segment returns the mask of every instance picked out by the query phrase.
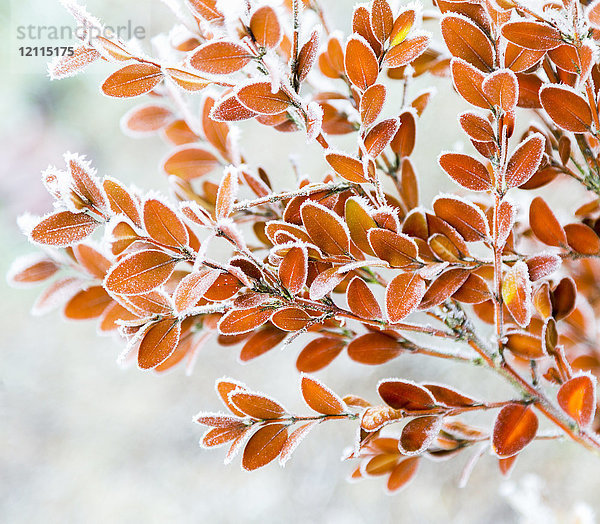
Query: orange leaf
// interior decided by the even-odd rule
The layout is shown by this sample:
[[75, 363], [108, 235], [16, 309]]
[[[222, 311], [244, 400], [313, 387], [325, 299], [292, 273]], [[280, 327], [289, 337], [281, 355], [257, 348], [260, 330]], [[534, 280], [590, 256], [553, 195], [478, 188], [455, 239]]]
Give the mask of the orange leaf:
[[349, 243], [349, 233], [342, 219], [327, 208], [314, 202], [309, 201], [301, 206], [301, 215], [303, 223], [308, 233], [314, 244], [328, 254], [333, 255], [343, 255], [349, 253], [350, 248]]
[[396, 233], [387, 229], [375, 228], [369, 231], [368, 235], [368, 239], [375, 254], [382, 260], [386, 261], [393, 267], [408, 269], [420, 267], [421, 263], [418, 261], [417, 256], [418, 249], [416, 243], [407, 235]]
[[489, 239], [490, 235], [488, 222], [485, 216], [479, 207], [465, 200], [454, 197], [436, 197], [433, 203], [433, 208], [437, 216], [452, 226], [466, 241], [475, 242]]
[[404, 427], [402, 431], [398, 447], [403, 454], [409, 454], [414, 455], [419, 454], [426, 450], [432, 443], [437, 436], [441, 428], [442, 418], [435, 416], [424, 416], [415, 418], [409, 421]]
[[30, 234], [33, 242], [40, 244], [56, 247], [66, 247], [82, 240], [91, 235], [98, 225], [98, 222], [88, 215], [81, 213], [74, 213], [70, 211], [62, 211], [52, 214], [46, 217], [33, 228]]
[[407, 486], [417, 473], [420, 457], [409, 457], [398, 464], [389, 476], [387, 483], [387, 488], [389, 492], [395, 493]]
[[250, 471], [265, 466], [277, 457], [280, 453], [287, 440], [287, 426], [282, 424], [270, 424], [260, 428], [251, 437], [246, 445], [243, 453], [242, 464], [243, 468]]
[[568, 243], [565, 232], [548, 205], [541, 197], [536, 197], [531, 203], [529, 214], [530, 227], [537, 238], [546, 245], [553, 246], [564, 246]]
[[394, 20], [392, 10], [387, 0], [374, 0], [371, 8], [370, 19], [373, 32], [379, 42], [384, 43], [391, 34]]
[[494, 452], [501, 458], [506, 458], [515, 455], [530, 443], [535, 438], [538, 427], [538, 419], [530, 406], [526, 406], [519, 404], [508, 404], [501, 409], [497, 416], [494, 426], [492, 441]]
[[182, 312], [195, 306], [215, 282], [220, 274], [219, 269], [208, 269], [203, 271], [190, 273], [181, 279], [173, 295], [173, 300], [177, 311]]
[[485, 71], [489, 71], [494, 64], [495, 53], [491, 42], [487, 35], [475, 24], [466, 17], [453, 14], [449, 14], [444, 17], [441, 22], [442, 35], [450, 52], [455, 56], [463, 59], [479, 69]]
[[97, 318], [102, 314], [109, 304], [113, 303], [112, 299], [104, 289], [100, 286], [93, 286], [89, 288], [78, 292], [65, 306], [64, 313], [67, 318], [79, 320]]
[[400, 124], [398, 119], [393, 118], [384, 120], [375, 125], [367, 134], [364, 139], [364, 144], [367, 152], [371, 157], [376, 158], [387, 147], [398, 131]]
[[577, 223], [565, 225], [564, 229], [568, 244], [573, 250], [586, 255], [594, 255], [600, 252], [600, 239], [594, 230], [585, 224]]
[[193, 146], [186, 146], [172, 153], [166, 160], [163, 165], [163, 169], [167, 174], [176, 176], [187, 181], [203, 176], [213, 170], [219, 163], [217, 158], [211, 153], [205, 149]]
[[478, 114], [471, 112], [464, 112], [459, 117], [459, 122], [464, 131], [468, 134], [470, 139], [479, 142], [489, 142], [495, 140], [495, 133], [489, 121]]
[[545, 138], [539, 133], [534, 133], [520, 144], [511, 157], [508, 163], [505, 175], [505, 180], [508, 188], [517, 187], [527, 182], [537, 171], [541, 163], [545, 149]]
[[156, 367], [167, 359], [175, 350], [179, 342], [181, 330], [181, 325], [178, 319], [167, 318], [152, 325], [145, 334], [140, 344], [138, 351], [138, 364], [141, 369], [150, 369]]
[[305, 286], [308, 273], [308, 256], [306, 247], [302, 246], [293, 246], [286, 254], [283, 258], [279, 266], [278, 272], [280, 280], [286, 289], [293, 295], [297, 295]]
[[325, 157], [330, 166], [334, 169], [334, 171], [345, 179], [351, 182], [360, 183], [367, 182], [364, 165], [359, 159], [340, 153], [327, 153]]
[[272, 93], [270, 82], [255, 82], [244, 86], [236, 91], [236, 97], [243, 106], [250, 110], [263, 115], [275, 115], [283, 112], [287, 110], [290, 104], [289, 98], [281, 89], [275, 93]]
[[282, 29], [275, 11], [269, 6], [260, 6], [252, 15], [250, 21], [250, 30], [257, 43], [262, 47], [273, 48], [278, 46], [282, 37]]
[[397, 379], [389, 379], [381, 381], [378, 385], [378, 393], [384, 402], [394, 409], [408, 411], [420, 411], [430, 409], [436, 405], [436, 401], [431, 392], [423, 387], [411, 382]]
[[122, 126], [127, 130], [135, 134], [144, 133], [153, 133], [165, 127], [173, 118], [173, 113], [166, 107], [154, 104], [135, 107], [125, 115], [122, 120]]
[[517, 261], [507, 272], [502, 282], [502, 296], [503, 300], [514, 319], [522, 327], [526, 327], [530, 323], [532, 312], [532, 288], [527, 266], [523, 261]]
[[582, 427], [588, 426], [594, 418], [596, 407], [596, 380], [588, 375], [580, 375], [570, 379], [561, 386], [558, 393], [557, 398], [560, 407]]
[[271, 350], [287, 337], [287, 333], [269, 324], [268, 324], [251, 335], [245, 343], [240, 352], [240, 359], [243, 363], [249, 361]]
[[431, 39], [429, 35], [420, 35], [405, 40], [389, 49], [385, 55], [384, 62], [387, 67], [395, 68], [404, 66], [412, 62], [424, 53], [428, 47]]
[[589, 106], [587, 102], [584, 98], [567, 87], [554, 85], [546, 85], [540, 91], [539, 95], [541, 104], [548, 115], [557, 126], [567, 131], [571, 131], [575, 133], [585, 133], [590, 131], [592, 120], [592, 114]]
[[345, 221], [349, 230], [352, 240], [360, 250], [370, 255], [375, 254], [370, 245], [368, 238], [368, 233], [369, 229], [377, 227], [377, 224], [370, 213], [367, 207], [360, 202], [365, 202], [352, 196], [345, 202]]
[[388, 319], [391, 323], [396, 323], [401, 321], [418, 307], [426, 291], [426, 283], [421, 276], [416, 273], [404, 273], [396, 276], [387, 286], [385, 295], [386, 311]]
[[368, 127], [373, 124], [382, 110], [386, 97], [386, 87], [382, 84], [374, 84], [367, 89], [363, 94], [360, 101], [360, 110], [361, 120], [364, 127]]
[[309, 407], [315, 411], [324, 415], [341, 415], [347, 411], [347, 407], [340, 397], [334, 393], [320, 382], [313, 378], [303, 375], [301, 382], [301, 390], [304, 398]]
[[365, 334], [353, 339], [348, 346], [348, 356], [353, 360], [360, 363], [368, 365], [379, 365], [394, 359], [402, 353], [403, 349], [396, 339], [383, 333], [374, 332]]
[[465, 100], [471, 104], [485, 109], [489, 109], [490, 103], [483, 91], [482, 85], [485, 78], [485, 74], [467, 62], [459, 58], [453, 58], [451, 62], [451, 72], [454, 85], [458, 92]]
[[456, 153], [444, 153], [439, 158], [439, 163], [443, 170], [457, 183], [467, 189], [475, 191], [488, 191], [492, 186], [489, 173], [485, 166], [479, 161], [468, 155]]
[[271, 318], [271, 322], [280, 329], [286, 331], [299, 331], [306, 327], [308, 323], [313, 319], [302, 309], [297, 307], [285, 307], [287, 308], [278, 309]]
[[260, 420], [265, 420], [278, 419], [285, 413], [285, 409], [277, 402], [265, 396], [256, 393], [240, 390], [235, 390], [228, 395], [229, 400], [238, 410], [251, 417]]
[[190, 65], [196, 69], [211, 74], [229, 74], [238, 71], [251, 61], [252, 56], [246, 48], [232, 42], [225, 41], [209, 42], [197, 47], [190, 59]]
[[152, 90], [163, 78], [163, 74], [160, 68], [154, 65], [140, 63], [126, 66], [109, 76], [102, 85], [102, 92], [108, 96], [122, 98], [139, 96]]
[[232, 169], [226, 169], [223, 177], [220, 182], [216, 200], [215, 211], [216, 219], [221, 220], [227, 218], [233, 211], [234, 203], [238, 185], [237, 172]]
[[183, 247], [188, 245], [189, 238], [187, 230], [183, 223], [172, 209], [158, 200], [154, 199], [150, 199], [145, 202], [143, 210], [143, 220], [146, 230], [151, 238], [167, 246]]
[[272, 310], [262, 306], [252, 307], [253, 308], [231, 310], [222, 317], [218, 325], [220, 333], [230, 335], [247, 333], [259, 327], [268, 321], [273, 312]]
[[347, 76], [354, 85], [363, 91], [376, 82], [378, 76], [379, 70], [377, 58], [374, 52], [365, 40], [359, 37], [353, 36], [348, 40], [345, 53], [345, 68]]
[[296, 364], [297, 369], [302, 372], [311, 373], [318, 371], [328, 365], [337, 357], [344, 347], [344, 341], [337, 338], [326, 337], [322, 337], [311, 341], [305, 346], [299, 355]]
[[362, 318], [372, 320], [382, 318], [382, 314], [381, 309], [374, 295], [366, 283], [360, 277], [354, 277], [347, 288], [347, 300], [349, 309], [356, 315]]
[[104, 282], [106, 289], [111, 292], [124, 295], [135, 295], [149, 292], [166, 282], [173, 272], [177, 259], [162, 251], [150, 249], [128, 255], [119, 261], [108, 273]]
[[513, 111], [517, 104], [519, 96], [519, 85], [515, 73], [508, 69], [499, 69], [486, 77], [482, 84], [483, 91], [487, 98], [493, 105], [501, 108], [506, 113]]
[[534, 50], [547, 51], [555, 48], [563, 43], [560, 32], [550, 25], [538, 22], [530, 21], [516, 21], [514, 22], [509, 22], [503, 25], [501, 31], [503, 36], [511, 42], [521, 47]]

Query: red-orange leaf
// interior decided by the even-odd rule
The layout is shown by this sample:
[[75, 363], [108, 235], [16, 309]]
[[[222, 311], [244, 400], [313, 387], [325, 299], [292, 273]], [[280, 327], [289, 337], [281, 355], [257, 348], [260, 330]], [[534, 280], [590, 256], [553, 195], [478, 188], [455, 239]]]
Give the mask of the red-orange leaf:
[[488, 71], [493, 67], [495, 54], [490, 40], [487, 36], [479, 27], [466, 17], [451, 14], [444, 17], [441, 22], [441, 28], [443, 37], [450, 52], [455, 56], [463, 59], [478, 68], [484, 71]]
[[502, 35], [511, 42], [521, 47], [534, 50], [550, 50], [555, 48], [562, 44], [563, 42], [559, 31], [548, 24], [531, 21], [516, 21], [507, 23], [502, 26]]
[[189, 240], [187, 228], [172, 209], [158, 200], [154, 199], [149, 199], [144, 203], [143, 214], [143, 220], [146, 230], [151, 238], [167, 246], [175, 246], [182, 247], [187, 245]]
[[307, 404], [316, 412], [326, 415], [340, 415], [347, 411], [347, 407], [341, 398], [320, 382], [313, 378], [303, 375], [301, 383], [301, 388], [302, 394]]
[[439, 158], [439, 163], [443, 170], [457, 183], [467, 189], [475, 191], [487, 191], [492, 187], [489, 173], [485, 166], [479, 161], [468, 155], [456, 153], [444, 153]]
[[508, 404], [501, 409], [497, 416], [494, 426], [492, 441], [494, 451], [499, 457], [504, 458], [512, 456], [518, 453], [525, 447], [535, 438], [538, 427], [538, 419], [531, 407], [520, 404]]
[[276, 12], [269, 6], [260, 6], [252, 15], [250, 21], [250, 29], [257, 43], [262, 47], [273, 48], [278, 45], [282, 37], [282, 30]]
[[333, 153], [327, 153], [325, 158], [329, 164], [334, 170], [337, 173], [342, 177], [351, 182], [360, 183], [367, 182], [364, 165], [359, 159], [344, 154], [331, 152]]
[[409, 421], [403, 429], [399, 443], [399, 450], [404, 454], [410, 454], [414, 455], [419, 454], [426, 450], [432, 443], [437, 436], [441, 427], [442, 421], [441, 417], [432, 416], [416, 417]]
[[217, 279], [220, 273], [219, 269], [208, 269], [203, 271], [190, 273], [181, 279], [173, 295], [173, 299], [176, 308], [180, 313], [195, 306]]
[[426, 291], [426, 284], [422, 277], [416, 273], [404, 273], [396, 276], [387, 286], [385, 296], [387, 318], [392, 323], [396, 323], [401, 321], [418, 307]]
[[348, 346], [348, 356], [353, 360], [360, 363], [370, 365], [379, 365], [395, 358], [402, 353], [403, 349], [396, 339], [383, 333], [374, 332], [365, 334], [353, 339]]
[[300, 353], [296, 362], [296, 366], [299, 371], [307, 373], [312, 373], [324, 368], [332, 362], [339, 354], [342, 350], [345, 344], [343, 340], [336, 338], [326, 337], [322, 337], [313, 340], [306, 345]]
[[347, 288], [347, 300], [349, 309], [356, 315], [362, 318], [371, 320], [376, 319], [381, 319], [382, 315], [381, 309], [374, 295], [366, 283], [360, 277], [354, 277]]
[[507, 187], [517, 187], [527, 182], [537, 171], [541, 163], [544, 152], [545, 138], [539, 133], [534, 133], [521, 143], [514, 152], [509, 161], [506, 170], [505, 179]]
[[109, 76], [102, 85], [102, 92], [108, 96], [121, 98], [138, 96], [152, 90], [163, 78], [163, 74], [160, 68], [151, 64], [139, 63], [126, 66]]
[[138, 364], [141, 369], [150, 369], [156, 367], [167, 359], [175, 350], [179, 342], [181, 330], [180, 322], [176, 319], [168, 318], [155, 323], [145, 334], [140, 344], [138, 352]]
[[245, 309], [231, 310], [223, 316], [219, 322], [219, 330], [222, 334], [226, 334], [230, 335], [246, 333], [254, 330], [268, 321], [273, 311], [272, 310], [261, 306]]
[[372, 49], [364, 39], [357, 37], [351, 37], [347, 44], [345, 54], [345, 67], [347, 76], [354, 85], [363, 91], [376, 82], [379, 70], [377, 59]]
[[108, 273], [104, 282], [106, 289], [114, 293], [125, 295], [135, 295], [149, 292], [166, 282], [173, 272], [177, 259], [162, 251], [150, 249], [131, 254], [120, 260]]
[[190, 59], [190, 65], [196, 69], [207, 73], [216, 74], [229, 74], [239, 70], [249, 63], [252, 58], [252, 56], [248, 50], [240, 45], [232, 42], [222, 41], [216, 42], [209, 42], [198, 47]]
[[590, 130], [592, 122], [592, 114], [589, 106], [587, 102], [584, 98], [567, 87], [554, 85], [546, 85], [540, 91], [539, 95], [542, 106], [554, 123], [559, 127], [567, 131], [571, 131], [575, 133], [584, 133]]
[[451, 70], [453, 82], [455, 87], [458, 92], [465, 100], [471, 104], [488, 110], [491, 105], [483, 91], [482, 85], [485, 78], [485, 74], [475, 67], [460, 58], [453, 58], [451, 62]]
[[269, 424], [261, 428], [253, 434], [246, 445], [243, 453], [242, 464], [243, 468], [250, 471], [265, 466], [276, 458], [280, 453], [287, 440], [287, 426], [282, 424]]
[[387, 67], [395, 68], [404, 66], [412, 62], [424, 53], [429, 45], [431, 39], [429, 35], [419, 35], [405, 40], [389, 49], [385, 55], [384, 62]]
[[89, 288], [78, 292], [65, 306], [64, 313], [67, 318], [81, 320], [95, 318], [101, 315], [108, 305], [112, 302], [112, 298], [108, 294], [101, 286], [93, 286]]
[[303, 223], [308, 233], [314, 244], [325, 252], [331, 255], [342, 255], [348, 253], [350, 249], [349, 244], [349, 233], [346, 226], [340, 217], [322, 205], [309, 201], [302, 205], [301, 210], [301, 215]]
[[562, 409], [577, 422], [580, 427], [588, 426], [593, 420], [596, 408], [596, 380], [588, 375], [581, 375], [572, 378], [563, 384], [560, 388], [557, 397], [558, 402]]
[[251, 392], [240, 390], [235, 390], [227, 396], [229, 401], [239, 410], [246, 415], [259, 420], [265, 420], [278, 419], [285, 413], [285, 409], [277, 402], [263, 395]]
[[178, 150], [169, 156], [163, 165], [163, 169], [167, 174], [179, 177], [186, 181], [189, 181], [204, 175], [213, 170], [219, 163], [217, 158], [210, 152], [203, 148], [192, 146], [187, 146]]
[[417, 473], [420, 458], [415, 456], [416, 457], [410, 457], [400, 462], [391, 473], [387, 482], [387, 488], [389, 492], [396, 493], [408, 485]]
[[529, 215], [530, 227], [538, 239], [545, 244], [551, 246], [559, 246], [568, 244], [565, 232], [548, 205], [541, 197], [535, 197], [530, 206]]
[[502, 296], [503, 300], [516, 322], [522, 327], [526, 327], [530, 323], [532, 312], [532, 288], [527, 266], [523, 261], [518, 261], [507, 272], [502, 281]]
[[290, 102], [289, 98], [281, 89], [274, 93], [271, 90], [271, 82], [256, 82], [244, 86], [237, 90], [236, 97], [243, 106], [250, 110], [263, 115], [273, 115], [281, 113], [288, 109]]
[[34, 242], [55, 247], [64, 247], [69, 246], [84, 239], [93, 233], [98, 224], [98, 222], [88, 215], [81, 213], [73, 213], [70, 211], [60, 211], [47, 217], [35, 226], [31, 232], [31, 238]]
[[519, 97], [519, 85], [515, 73], [508, 69], [501, 69], [495, 71], [486, 78], [482, 84], [482, 88], [484, 93], [488, 99], [494, 106], [499, 107], [506, 113], [513, 111], [517, 104]]
[[378, 392], [383, 401], [391, 407], [398, 410], [413, 411], [418, 411], [430, 409], [436, 405], [436, 401], [431, 392], [423, 387], [408, 381], [396, 379], [388, 379], [380, 382], [378, 386]]

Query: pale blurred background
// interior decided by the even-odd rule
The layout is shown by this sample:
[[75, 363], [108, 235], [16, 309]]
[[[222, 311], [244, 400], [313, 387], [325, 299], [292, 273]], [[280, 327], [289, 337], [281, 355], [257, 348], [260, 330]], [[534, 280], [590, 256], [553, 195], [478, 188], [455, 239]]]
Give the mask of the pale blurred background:
[[[351, 484], [345, 481], [355, 465], [339, 461], [344, 448], [354, 442], [353, 426], [347, 422], [320, 426], [302, 443], [284, 470], [274, 464], [253, 473], [240, 472], [239, 461], [223, 467], [224, 448], [208, 452], [197, 447], [203, 429], [190, 421], [199, 409], [221, 410], [213, 390], [214, 379], [227, 374], [268, 393], [298, 412], [306, 411], [299, 393], [299, 378], [294, 367], [298, 346], [273, 351], [244, 367], [237, 362], [239, 348], [205, 347], [192, 376], [186, 377], [181, 369], [161, 377], [134, 369], [123, 370], [115, 363], [121, 347], [117, 340], [97, 337], [93, 323], [65, 322], [58, 313], [35, 319], [28, 312], [39, 290], [10, 290], [2, 280], [0, 308], [1, 356], [0, 383], [0, 521], [10, 523], [57, 522], [116, 523], [157, 522], [282, 522], [355, 523], [593, 522], [593, 513], [599, 510], [600, 460], [573, 444], [545, 442], [531, 447], [520, 458], [510, 481], [502, 481], [493, 458], [484, 455], [465, 490], [456, 486], [467, 456], [443, 463], [424, 462], [416, 480], [406, 491], [391, 497], [384, 495], [382, 478]], [[101, 174], [109, 174], [147, 190], [167, 188], [158, 166], [167, 149], [159, 138], [136, 140], [121, 136], [118, 118], [137, 101], [116, 101], [100, 96], [98, 86], [112, 68], [102, 64], [93, 66], [85, 75], [53, 83], [45, 76], [45, 59], [17, 57], [17, 44], [14, 34], [18, 25], [71, 23], [56, 0], [14, 1], [0, 5], [3, 74], [0, 89], [3, 110], [0, 122], [0, 273], [5, 274], [15, 256], [33, 251], [16, 227], [15, 218], [25, 210], [40, 215], [50, 210], [51, 200], [40, 182], [40, 172], [50, 164], [61, 165], [63, 151], [75, 151], [90, 157]], [[511, 394], [490, 374], [416, 357], [404, 357], [378, 368], [359, 366], [343, 355], [317, 376], [339, 393], [357, 393], [375, 401], [377, 380], [391, 376], [446, 381], [472, 394], [499, 399]], [[454, 116], [464, 106], [440, 79], [433, 81], [440, 91], [422, 119], [415, 158], [422, 178], [422, 202], [428, 202], [438, 191], [453, 191], [452, 183], [441, 175], [435, 161], [440, 150], [460, 147], [461, 137]], [[282, 135], [252, 123], [242, 126], [242, 143], [251, 161], [258, 160], [281, 185], [292, 173], [288, 155], [296, 149], [301, 170], [315, 176], [324, 168], [318, 148], [306, 146], [302, 135]], [[130, 19], [154, 33], [174, 22], [171, 13], [159, 0], [142, 3], [111, 0], [89, 0], [88, 8], [108, 23], [122, 23]], [[347, 32], [353, 0], [335, 0], [330, 18], [332, 25]], [[386, 107], [391, 116], [399, 104], [396, 91]], [[420, 80], [410, 90], [415, 95], [428, 82]]]

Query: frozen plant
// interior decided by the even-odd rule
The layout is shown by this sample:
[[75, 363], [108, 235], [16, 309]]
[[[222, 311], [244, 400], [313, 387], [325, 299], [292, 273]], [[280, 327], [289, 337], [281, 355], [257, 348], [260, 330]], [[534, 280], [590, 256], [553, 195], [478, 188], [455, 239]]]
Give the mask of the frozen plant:
[[[566, 0], [537, 5], [509, 0], [465, 1], [437, 0], [431, 12], [412, 4], [397, 8], [382, 0], [354, 7], [349, 37], [331, 29], [326, 6], [318, 0], [294, 0], [276, 8], [262, 1], [189, 0], [180, 6], [172, 2], [177, 22], [170, 34], [154, 40], [159, 58], [141, 55], [137, 46], [106, 35], [85, 39], [72, 56], [60, 58], [49, 67], [52, 78], [68, 77], [101, 59], [116, 67], [101, 87], [108, 97], [127, 98], [149, 94], [149, 99], [123, 118], [123, 129], [138, 136], [161, 132], [171, 149], [163, 166], [175, 199], [143, 193], [111, 177], [99, 178], [86, 160], [75, 154], [66, 154], [66, 169], [49, 168], [42, 177], [56, 207], [47, 217], [22, 219], [22, 228], [43, 253], [17, 262], [9, 278], [17, 285], [52, 281], [33, 306], [40, 314], [62, 302], [68, 319], [98, 319], [100, 332], [118, 332], [125, 344], [121, 360], [160, 373], [185, 363], [189, 370], [201, 345], [212, 337], [224, 345], [243, 344], [239, 358], [246, 362], [298, 337], [306, 342], [295, 361], [309, 414], [291, 413], [276, 401], [230, 378], [217, 380], [216, 391], [230, 413], [199, 413], [196, 421], [209, 428], [201, 442], [206, 447], [228, 445], [227, 462], [241, 450], [243, 468], [254, 470], [278, 458], [283, 465], [303, 437], [317, 424], [349, 421], [357, 426], [357, 443], [347, 456], [358, 464], [351, 477], [385, 476], [388, 490], [397, 492], [413, 478], [423, 457], [446, 459], [470, 451], [493, 451], [502, 474], [508, 474], [520, 453], [537, 439], [569, 439], [598, 454], [600, 447], [596, 409], [596, 378], [600, 370], [596, 316], [600, 311], [600, 150], [598, 42], [600, 38], [600, 4]], [[494, 371], [514, 388], [508, 399], [480, 399], [447, 385], [401, 377], [380, 380], [376, 398], [341, 397], [310, 375], [330, 365], [343, 351], [356, 363], [379, 367], [405, 353], [452, 360], [479, 367], [482, 382]], [[443, 152], [438, 165], [457, 185], [457, 194], [441, 195], [426, 204], [419, 199], [417, 166], [411, 160], [419, 123], [433, 92], [412, 93], [413, 77], [442, 76], [473, 109], [457, 116], [471, 147], [465, 153]], [[298, 149], [307, 141], [316, 141], [329, 168], [315, 181], [300, 176], [295, 187], [275, 192], [267, 171], [246, 161], [242, 141], [231, 123], [248, 119], [266, 138], [275, 131], [298, 134]], [[583, 188], [584, 198], [564, 226], [537, 190], [558, 185]], [[333, 136], [354, 134], [354, 150], [342, 152], [329, 146]], [[102, 28], [76, 4], [65, 4], [82, 26]], [[490, 411], [490, 427], [473, 427], [462, 415]], [[402, 91], [402, 107], [384, 107], [389, 86]], [[216, 258], [213, 247], [217, 238], [231, 246], [229, 256]], [[538, 431], [538, 419], [547, 419], [551, 431]], [[514, 136], [517, 119], [525, 132]], [[531, 203], [520, 210], [515, 201]]]

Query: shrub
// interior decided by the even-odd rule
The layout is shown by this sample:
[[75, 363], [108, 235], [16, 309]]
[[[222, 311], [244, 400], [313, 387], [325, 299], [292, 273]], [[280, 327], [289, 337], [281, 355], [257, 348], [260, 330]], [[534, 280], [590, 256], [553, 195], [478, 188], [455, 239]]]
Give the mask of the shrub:
[[[149, 101], [124, 115], [123, 129], [133, 135], [162, 134], [171, 148], [162, 166], [175, 198], [146, 194], [111, 177], [99, 178], [84, 157], [67, 153], [65, 170], [49, 167], [42, 180], [55, 201], [55, 209], [45, 217], [23, 219], [20, 226], [43, 253], [17, 261], [9, 277], [16, 285], [52, 281], [33, 306], [38, 314], [64, 303], [64, 314], [70, 319], [96, 319], [101, 333], [117, 333], [126, 344], [120, 360], [160, 374], [177, 366], [191, 368], [200, 346], [212, 337], [224, 345], [243, 343], [239, 358], [246, 362], [299, 337], [307, 340], [296, 361], [309, 414], [290, 413], [278, 402], [230, 378], [217, 380], [216, 391], [230, 413], [200, 413], [195, 420], [209, 428], [200, 442], [207, 447], [228, 445], [227, 462], [242, 450], [242, 466], [250, 471], [277, 459], [284, 465], [302, 438], [317, 424], [345, 420], [356, 425], [358, 438], [347, 458], [358, 462], [352, 477], [385, 476], [389, 491], [400, 490], [414, 477], [422, 457], [446, 459], [483, 444], [496, 455], [501, 473], [509, 473], [521, 451], [536, 440], [568, 438], [597, 453], [596, 380], [600, 368], [595, 317], [599, 309], [600, 189], [597, 40], [600, 36], [600, 1], [587, 6], [568, 0], [533, 10], [511, 0], [479, 2], [436, 1], [437, 12], [426, 13], [413, 4], [393, 10], [386, 0], [355, 6], [348, 39], [329, 29], [327, 14], [317, 0], [293, 1], [278, 9], [254, 0], [239, 12], [222, 12], [216, 0], [188, 0], [185, 21], [160, 42], [162, 60], [141, 54], [133, 44], [102, 35], [101, 24], [74, 3], [65, 4], [88, 33], [72, 56], [62, 57], [50, 65], [51, 78], [69, 77], [101, 59], [117, 68], [102, 85], [103, 94], [121, 99], [149, 94]], [[478, 366], [483, 382], [492, 370], [514, 388], [506, 400], [484, 400], [431, 381], [417, 383], [404, 376], [379, 381], [375, 403], [350, 394], [342, 398], [311, 375], [331, 364], [343, 351], [356, 363], [379, 367], [401, 355], [416, 354]], [[439, 195], [427, 207], [420, 206], [417, 169], [412, 159], [418, 123], [433, 92], [412, 93], [413, 77], [442, 76], [473, 109], [457, 116], [471, 147], [468, 152], [442, 152], [438, 165], [458, 185], [456, 194]], [[299, 149], [305, 140], [319, 144], [328, 167], [316, 181], [300, 176], [295, 187], [276, 191], [266, 170], [247, 162], [233, 123], [250, 119], [266, 138], [273, 132], [297, 133]], [[537, 189], [558, 184], [584, 187], [587, 195], [564, 226]], [[465, 422], [465, 413], [491, 411], [495, 418], [488, 428]], [[338, 151], [330, 145], [333, 136], [349, 134], [357, 139], [353, 151]], [[383, 107], [389, 89], [402, 89], [402, 107]], [[439, 24], [442, 39], [435, 44], [423, 25], [436, 32]], [[538, 431], [538, 418], [548, 419], [553, 431]], [[227, 256], [216, 250], [217, 240], [230, 246]]]

